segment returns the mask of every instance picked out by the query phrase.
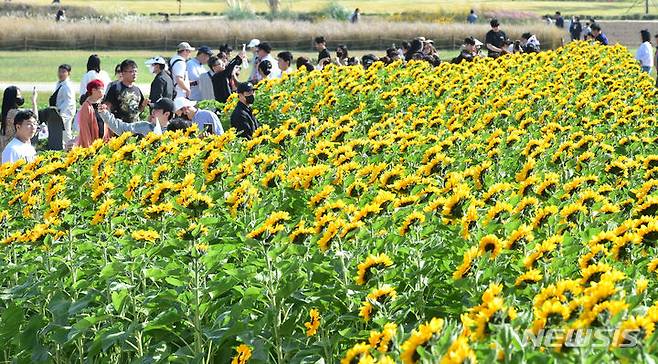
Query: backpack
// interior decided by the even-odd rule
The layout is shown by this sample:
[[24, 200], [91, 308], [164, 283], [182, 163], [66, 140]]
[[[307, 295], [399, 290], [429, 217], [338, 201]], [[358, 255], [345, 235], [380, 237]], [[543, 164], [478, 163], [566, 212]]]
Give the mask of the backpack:
[[176, 88], [177, 84], [176, 80], [173, 74], [173, 67], [179, 62], [186, 62], [181, 58], [179, 58], [171, 62], [171, 58], [169, 61], [169, 72], [166, 73], [171, 77], [174, 86], [172, 94], [172, 99], [176, 99], [177, 93]]

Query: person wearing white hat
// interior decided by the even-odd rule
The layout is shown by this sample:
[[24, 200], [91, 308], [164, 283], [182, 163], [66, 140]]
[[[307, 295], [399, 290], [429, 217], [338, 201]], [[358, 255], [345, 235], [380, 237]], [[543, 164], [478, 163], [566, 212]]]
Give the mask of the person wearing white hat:
[[197, 109], [195, 106], [196, 102], [180, 97], [174, 100], [174, 109], [175, 115], [183, 118], [197, 124], [200, 131], [210, 133], [208, 134], [222, 135], [224, 131], [220, 121], [216, 114], [210, 111]]
[[[250, 50], [253, 54], [253, 60], [252, 64], [251, 73], [248, 79], [256, 79], [258, 76], [258, 70], [257, 66], [261, 59], [258, 54], [258, 47], [262, 42], [258, 39], [253, 39], [247, 44], [246, 48]], [[245, 57], [245, 61], [242, 67], [246, 69], [248, 67], [248, 63]]]
[[175, 97], [191, 97], [191, 89], [187, 71], [187, 62], [190, 58], [192, 54], [196, 49], [190, 46], [190, 44], [186, 42], [182, 42], [177, 47], [177, 55], [171, 58], [169, 65], [175, 85]]
[[150, 90], [149, 99], [153, 101], [157, 101], [161, 98], [167, 98], [172, 99], [174, 90], [173, 78], [167, 69], [166, 62], [163, 57], [158, 56], [148, 60], [144, 63], [149, 67], [151, 73], [156, 75], [151, 84]]

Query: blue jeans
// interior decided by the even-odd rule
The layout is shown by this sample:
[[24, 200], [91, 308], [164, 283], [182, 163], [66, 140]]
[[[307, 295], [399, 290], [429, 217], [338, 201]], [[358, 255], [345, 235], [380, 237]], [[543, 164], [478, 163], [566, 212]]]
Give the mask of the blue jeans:
[[650, 73], [652, 67], [650, 66], [641, 66], [642, 71], [649, 73]]

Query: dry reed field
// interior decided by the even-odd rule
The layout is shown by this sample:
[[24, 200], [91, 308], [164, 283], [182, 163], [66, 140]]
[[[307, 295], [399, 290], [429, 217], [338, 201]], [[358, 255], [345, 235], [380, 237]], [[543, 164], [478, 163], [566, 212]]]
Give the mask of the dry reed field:
[[[243, 21], [212, 20], [191, 22], [172, 23], [115, 21], [100, 24], [95, 22], [57, 23], [45, 20], [30, 19], [0, 18], [0, 22], [13, 25], [0, 29], [0, 47], [7, 49], [25, 49], [30, 48], [53, 49], [172, 49], [181, 40], [197, 43], [216, 44], [227, 42], [238, 46], [252, 38], [259, 38], [282, 48], [307, 49], [311, 47], [313, 37], [321, 35], [332, 41], [346, 43], [353, 49], [383, 49], [391, 45], [421, 35], [433, 39], [440, 48], [448, 49], [458, 46], [465, 37], [471, 35], [482, 40], [490, 27], [483, 25], [415, 23], [400, 23], [380, 21], [371, 21], [352, 24], [335, 21], [326, 21], [315, 23], [292, 21], [269, 21], [265, 20]], [[558, 47], [564, 34], [557, 29], [540, 24], [507, 26], [503, 23], [503, 29], [511, 39], [517, 39], [524, 32], [534, 32], [546, 48]]]

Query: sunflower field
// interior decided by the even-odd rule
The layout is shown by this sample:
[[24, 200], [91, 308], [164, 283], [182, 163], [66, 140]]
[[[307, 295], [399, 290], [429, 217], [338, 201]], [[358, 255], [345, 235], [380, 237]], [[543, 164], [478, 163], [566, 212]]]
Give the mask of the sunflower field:
[[[67, 153], [43, 154], [32, 162], [0, 166], [0, 362], [26, 363], [174, 362], [179, 363], [331, 363], [654, 362], [658, 348], [654, 326], [658, 320], [658, 147], [656, 88], [625, 48], [573, 43], [557, 50], [433, 68], [425, 63], [344, 67], [297, 73], [258, 86], [255, 108], [262, 125], [251, 141], [241, 139], [232, 132], [205, 139], [193, 137], [194, 130], [136, 139], [128, 134]], [[546, 340], [536, 339], [543, 332], [563, 332]], [[226, 116], [238, 101], [233, 97], [225, 106]]]

